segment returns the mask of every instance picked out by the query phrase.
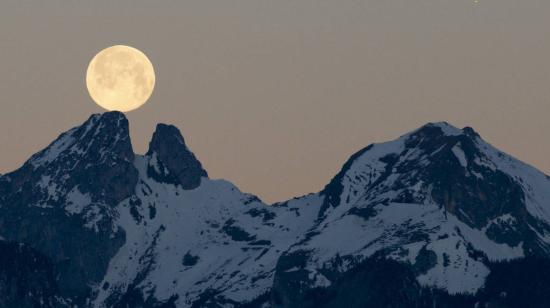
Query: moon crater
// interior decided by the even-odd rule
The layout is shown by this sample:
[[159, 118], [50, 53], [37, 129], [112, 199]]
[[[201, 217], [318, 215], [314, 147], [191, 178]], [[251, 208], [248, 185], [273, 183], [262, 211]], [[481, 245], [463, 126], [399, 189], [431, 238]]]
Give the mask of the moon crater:
[[99, 52], [91, 61], [88, 67], [86, 78], [87, 87], [91, 97], [98, 105], [110, 111], [115, 110], [125, 112], [136, 109], [143, 105], [150, 97], [153, 91], [155, 83], [155, 73], [152, 64], [145, 54], [133, 47], [121, 45], [116, 45], [105, 49]]

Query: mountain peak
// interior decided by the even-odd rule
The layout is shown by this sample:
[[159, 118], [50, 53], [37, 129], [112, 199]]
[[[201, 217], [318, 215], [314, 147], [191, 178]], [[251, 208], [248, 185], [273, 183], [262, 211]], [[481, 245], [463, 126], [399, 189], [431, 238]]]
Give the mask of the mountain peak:
[[152, 177], [165, 182], [170, 182], [174, 184], [179, 184], [185, 189], [193, 189], [199, 186], [202, 177], [208, 177], [207, 173], [203, 168], [200, 162], [188, 148], [182, 135], [178, 128], [174, 126], [160, 123], [157, 126], [149, 145], [149, 149], [146, 155], [151, 158], [148, 174]]
[[92, 114], [90, 117], [91, 118], [99, 119], [105, 121], [116, 121], [127, 120], [125, 114], [119, 111], [108, 111], [108, 112]]
[[449, 122], [430, 122], [424, 125], [408, 134], [409, 135], [414, 135], [419, 134], [429, 136], [437, 135], [450, 136], [455, 136], [463, 134], [462, 130], [448, 123]]
[[[94, 114], [81, 125], [73, 128], [61, 134], [57, 139], [44, 149], [31, 157], [22, 168], [10, 174], [14, 187], [33, 181], [45, 181], [46, 187], [50, 181], [58, 181], [63, 184], [64, 189], [69, 191], [77, 186], [81, 193], [90, 193], [94, 200], [101, 200], [108, 204], [113, 205], [128, 197], [133, 191], [137, 177], [137, 172], [133, 165], [135, 155], [130, 141], [128, 121], [121, 112], [108, 112], [103, 114]], [[63, 194], [63, 192], [47, 192], [48, 197], [57, 198], [53, 195]]]
[[433, 134], [445, 136], [456, 136], [465, 135], [474, 138], [481, 136], [471, 127], [467, 126], [461, 129], [445, 121], [439, 122], [430, 122], [404, 136], [408, 136], [418, 134], [424, 134], [429, 136], [433, 136]]
[[132, 162], [134, 155], [129, 134], [129, 123], [125, 116], [121, 113], [117, 111], [91, 115], [86, 122], [63, 133], [53, 142], [46, 148], [33, 156], [29, 162], [36, 167], [37, 166], [67, 159], [67, 157], [80, 157], [85, 156], [92, 160], [104, 161], [109, 159], [109, 156]]
[[[438, 183], [456, 181], [460, 178], [472, 179], [471, 172], [480, 176], [485, 172], [481, 170], [474, 170], [476, 157], [479, 161], [485, 158], [480, 147], [486, 144], [472, 128], [468, 127], [460, 129], [446, 122], [430, 122], [392, 141], [370, 145], [351, 156], [340, 171], [321, 192], [327, 197], [320, 214], [324, 216], [324, 211], [330, 206], [334, 207], [341, 203], [343, 195], [347, 200], [352, 200], [356, 197], [355, 193], [345, 192], [345, 185], [351, 185], [346, 189], [354, 191], [366, 185], [373, 189], [383, 183], [388, 178], [392, 176], [400, 177], [411, 176], [418, 180], [422, 174], [424, 183]], [[449, 174], [453, 174], [453, 179], [448, 179]], [[365, 180], [358, 179], [365, 176]]]

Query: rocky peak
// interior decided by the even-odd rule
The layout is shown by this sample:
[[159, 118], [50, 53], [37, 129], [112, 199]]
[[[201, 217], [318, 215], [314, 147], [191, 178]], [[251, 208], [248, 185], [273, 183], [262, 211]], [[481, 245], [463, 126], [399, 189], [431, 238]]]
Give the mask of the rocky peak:
[[429, 122], [417, 129], [411, 132], [410, 134], [413, 134], [421, 132], [438, 132], [447, 135], [457, 135], [462, 134], [462, 130], [445, 121], [441, 121], [439, 122]]
[[150, 158], [150, 162], [148, 170], [148, 175], [159, 181], [182, 185], [183, 189], [193, 189], [199, 186], [202, 177], [208, 177], [207, 173], [195, 156], [188, 148], [183, 137], [178, 129], [174, 125], [158, 124], [149, 145], [149, 149], [146, 155]]
[[[43, 198], [62, 196], [77, 187], [80, 192], [84, 194], [90, 193], [90, 197], [95, 201], [100, 201], [113, 206], [131, 195], [137, 182], [137, 171], [133, 165], [135, 155], [130, 141], [128, 121], [121, 112], [108, 112], [103, 114], [94, 114], [81, 125], [73, 128], [59, 136], [56, 140], [43, 150], [32, 156], [22, 168], [8, 175], [10, 182], [11, 188], [16, 190], [23, 185], [33, 183], [39, 187], [47, 187], [55, 183], [63, 191], [56, 191], [44, 189], [49, 195], [53, 194], [57, 196], [47, 196]], [[35, 193], [40, 190], [27, 187]]]
[[429, 123], [407, 136], [404, 141], [405, 149], [397, 155], [401, 158], [390, 167], [400, 178], [389, 188], [395, 190], [409, 186], [399, 200], [392, 200], [403, 202], [424, 202], [426, 199], [412, 198], [414, 189], [409, 188], [417, 183], [422, 182], [424, 186], [423, 191], [431, 191], [426, 196], [436, 202], [446, 211], [454, 215], [467, 224], [479, 229], [483, 228], [491, 221], [503, 215], [510, 214], [521, 217], [524, 210], [523, 203], [524, 195], [520, 184], [515, 181], [513, 177], [496, 168], [499, 159], [489, 154], [486, 150], [490, 145], [480, 138], [479, 134], [469, 127], [461, 130], [446, 123]]
[[430, 150], [434, 147], [440, 148], [448, 145], [452, 146], [456, 143], [460, 141], [471, 143], [480, 137], [471, 127], [465, 127], [464, 129], [460, 129], [446, 122], [437, 122], [435, 123], [429, 123], [403, 136], [407, 148], [413, 148], [415, 147], [423, 149]]
[[[372, 144], [360, 150], [351, 156], [340, 171], [324, 189], [321, 193], [326, 196], [324, 203], [319, 216], [322, 216], [328, 207], [336, 207], [342, 202], [341, 197], [345, 197], [348, 202], [363, 191], [368, 191], [381, 184], [388, 184], [384, 181], [393, 173], [405, 173], [409, 170], [422, 170], [420, 163], [439, 159], [431, 156], [441, 152], [449, 152], [459, 139], [467, 138], [462, 131], [446, 122], [437, 122], [435, 123], [428, 123], [417, 129], [393, 141], [382, 143]], [[422, 156], [428, 160], [421, 160]], [[345, 185], [349, 191], [345, 191]]]
[[446, 211], [456, 216], [466, 223], [477, 228], [482, 228], [491, 220], [506, 214], [517, 213], [523, 210], [519, 205], [524, 197], [521, 188], [512, 178], [496, 168], [494, 158], [485, 152], [485, 148], [489, 146], [472, 128], [459, 129], [445, 122], [426, 124], [418, 129], [393, 141], [370, 145], [352, 156], [323, 192], [326, 197], [320, 216], [330, 207], [336, 207], [342, 204], [353, 205], [367, 203], [383, 203], [392, 202], [421, 204], [434, 201]]
[[83, 158], [99, 163], [108, 160], [116, 160], [121, 159], [127, 161], [133, 161], [134, 155], [129, 134], [129, 125], [127, 120], [123, 114], [119, 112], [109, 112], [102, 114], [94, 114], [85, 122], [80, 126], [74, 128], [62, 134], [52, 143], [45, 149], [34, 155], [28, 162], [36, 167], [56, 162], [65, 161], [71, 157]]

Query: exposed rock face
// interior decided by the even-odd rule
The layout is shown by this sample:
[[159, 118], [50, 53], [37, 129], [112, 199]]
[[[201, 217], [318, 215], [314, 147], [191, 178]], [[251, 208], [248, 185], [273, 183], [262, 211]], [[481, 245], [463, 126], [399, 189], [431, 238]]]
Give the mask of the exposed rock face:
[[58, 298], [58, 292], [52, 264], [49, 259], [23, 244], [0, 241], [0, 307], [14, 307], [27, 308], [42, 307], [46, 308], [63, 307], [69, 307], [69, 305]]
[[[65, 188], [71, 189], [78, 185], [82, 194], [90, 193], [96, 200], [101, 201], [113, 206], [132, 195], [137, 179], [137, 172], [133, 166], [134, 155], [129, 134], [128, 121], [121, 112], [110, 112], [100, 115], [93, 115], [81, 126], [73, 129], [63, 134], [53, 143], [44, 150], [36, 154], [27, 162], [23, 168], [32, 168], [32, 174], [46, 176], [55, 181], [62, 180]], [[28, 180], [20, 173], [9, 174], [15, 184]]]
[[[158, 124], [146, 155], [133, 154], [128, 132], [128, 122], [121, 113], [112, 112], [93, 116], [81, 126], [64, 133], [46, 149], [36, 154], [18, 170], [0, 177], [0, 240], [18, 243], [0, 247], [11, 257], [0, 260], [0, 307], [18, 305], [25, 307], [41, 301], [38, 307], [61, 307], [65, 305], [83, 307], [335, 307], [358, 306], [387, 307], [472, 307], [477, 304], [495, 307], [546, 307], [550, 301], [550, 286], [546, 278], [550, 270], [550, 178], [490, 146], [471, 127], [460, 130], [446, 123], [431, 123], [393, 141], [371, 145], [353, 155], [327, 186], [320, 192], [269, 206], [255, 196], [244, 193], [227, 181], [209, 179], [201, 164], [187, 147], [178, 129], [164, 124]], [[30, 273], [37, 273], [36, 279], [26, 284], [18, 283], [32, 279]], [[17, 303], [16, 294], [29, 293]]]
[[207, 172], [203, 169], [201, 164], [187, 147], [183, 137], [180, 132], [175, 126], [162, 124], [158, 124], [155, 132], [149, 146], [149, 150], [146, 155], [152, 158], [152, 164], [148, 170], [148, 174], [160, 181], [181, 185], [185, 190], [197, 188], [200, 185], [202, 177], [208, 177]]

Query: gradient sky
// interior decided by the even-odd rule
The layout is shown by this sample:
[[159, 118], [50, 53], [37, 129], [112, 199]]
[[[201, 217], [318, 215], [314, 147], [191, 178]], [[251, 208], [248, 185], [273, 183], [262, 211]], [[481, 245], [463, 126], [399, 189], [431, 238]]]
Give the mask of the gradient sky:
[[157, 77], [156, 89], [150, 101], [141, 109], [128, 113], [135, 152], [144, 153], [157, 121], [174, 124], [182, 130], [187, 142], [213, 178], [225, 178], [268, 201], [276, 201], [320, 190], [339, 169], [351, 154], [370, 143], [392, 139], [430, 121], [447, 121], [458, 127], [472, 126], [490, 143], [546, 172], [550, 172], [550, 29], [550, 0], [470, 0], [193, 0], [155, 1], [135, 0], [99, 1], [51, 0], [47, 1], [5, 0], [0, 2], [0, 173], [16, 169], [31, 155], [47, 145], [63, 131], [81, 123], [92, 113], [103, 112], [89, 98], [85, 85], [85, 74], [88, 62], [100, 49], [117, 44], [131, 45], [146, 53], [155, 66]]

